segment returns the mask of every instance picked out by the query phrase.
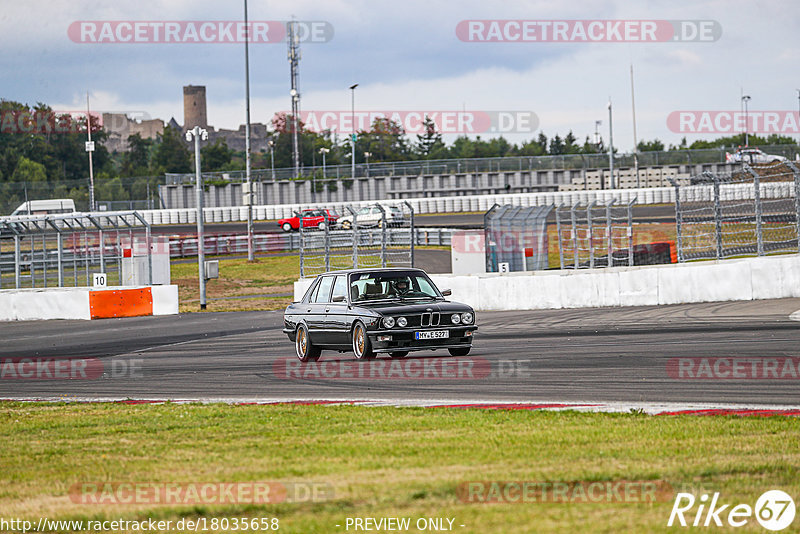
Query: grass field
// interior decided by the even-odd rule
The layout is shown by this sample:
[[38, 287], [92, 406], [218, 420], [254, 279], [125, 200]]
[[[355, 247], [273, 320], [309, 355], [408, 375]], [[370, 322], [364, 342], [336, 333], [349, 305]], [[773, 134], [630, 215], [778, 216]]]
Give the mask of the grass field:
[[[207, 284], [208, 311], [238, 311], [284, 309], [293, 299], [284, 295], [293, 293], [293, 282], [299, 278], [299, 268], [298, 255], [288, 256], [258, 256], [256, 263], [248, 263], [246, 259], [220, 259], [219, 279], [210, 280]], [[171, 283], [178, 285], [179, 293], [180, 312], [199, 311], [199, 299], [198, 268], [196, 262], [180, 263], [173, 262], [171, 268]]]
[[[758, 496], [768, 489], [781, 489], [794, 496], [800, 493], [800, 451], [796, 448], [797, 418], [662, 416], [533, 411], [289, 405], [253, 406], [210, 405], [30, 404], [0, 402], [0, 508], [3, 517], [95, 520], [160, 518], [279, 517], [281, 532], [344, 532], [347, 517], [452, 517], [457, 532], [664, 532], [673, 503], [672, 491], [657, 503], [467, 503], [458, 488], [469, 481], [533, 481], [538, 482], [655, 481], [676, 491], [689, 488], [698, 498], [704, 492], [721, 492], [721, 502], [754, 504]], [[125, 504], [110, 500], [92, 504], [78, 504], [69, 497], [70, 488], [82, 483], [182, 484], [275, 482], [288, 483], [300, 481], [329, 487], [325, 500], [267, 504]]]

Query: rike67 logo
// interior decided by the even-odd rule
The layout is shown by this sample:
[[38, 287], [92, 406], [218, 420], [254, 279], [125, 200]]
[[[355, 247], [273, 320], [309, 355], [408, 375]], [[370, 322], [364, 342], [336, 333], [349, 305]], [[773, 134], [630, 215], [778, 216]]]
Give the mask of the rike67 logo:
[[780, 490], [769, 490], [762, 494], [757, 500], [754, 507], [743, 503], [734, 505], [720, 501], [720, 492], [715, 492], [710, 498], [708, 494], [701, 495], [699, 499], [690, 493], [678, 492], [666, 526], [697, 527], [724, 527], [726, 522], [729, 527], [741, 527], [747, 524], [755, 517], [756, 521], [764, 528], [771, 531], [780, 531], [786, 529], [794, 520], [796, 511], [794, 502], [791, 496]]

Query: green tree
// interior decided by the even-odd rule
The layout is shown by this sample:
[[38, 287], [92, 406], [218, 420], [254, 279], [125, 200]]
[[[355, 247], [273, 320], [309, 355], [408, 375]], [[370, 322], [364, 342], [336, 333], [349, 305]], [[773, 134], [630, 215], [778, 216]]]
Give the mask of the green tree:
[[149, 173], [150, 161], [150, 153], [154, 143], [152, 139], [144, 139], [137, 133], [128, 137], [128, 143], [129, 151], [124, 154], [121, 169], [121, 176], [141, 176]]
[[638, 151], [642, 152], [651, 151], [664, 151], [664, 143], [657, 139], [653, 139], [652, 141], [640, 141], [637, 146]]
[[404, 130], [401, 125], [387, 118], [376, 118], [372, 124], [369, 132], [360, 132], [356, 145], [356, 161], [364, 161], [364, 152], [370, 152], [370, 162], [400, 161], [408, 158], [409, 152]]
[[550, 142], [549, 153], [551, 155], [559, 155], [565, 153], [565, 144], [561, 137], [557, 133]]
[[192, 171], [192, 158], [190, 152], [184, 143], [178, 130], [168, 126], [164, 130], [159, 143], [153, 155], [153, 162], [160, 172], [179, 173], [188, 173]]
[[14, 182], [47, 182], [47, 176], [45, 168], [42, 164], [31, 160], [23, 156], [19, 158], [19, 160], [11, 178]]
[[213, 145], [208, 145], [200, 149], [201, 155], [201, 168], [205, 171], [214, 171], [223, 170], [225, 166], [231, 162], [234, 152], [230, 150], [225, 139], [219, 137]]
[[446, 147], [442, 139], [442, 135], [436, 129], [436, 124], [427, 114], [423, 122], [424, 134], [417, 134], [417, 141], [414, 148], [416, 155], [423, 159], [439, 159], [446, 156]]

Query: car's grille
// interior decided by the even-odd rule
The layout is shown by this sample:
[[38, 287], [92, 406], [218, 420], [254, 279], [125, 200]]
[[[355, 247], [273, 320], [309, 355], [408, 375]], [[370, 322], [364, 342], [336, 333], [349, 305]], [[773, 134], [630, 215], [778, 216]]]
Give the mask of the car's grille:
[[420, 326], [424, 327], [433, 326], [439, 326], [441, 317], [439, 312], [424, 312], [421, 316], [421, 321]]

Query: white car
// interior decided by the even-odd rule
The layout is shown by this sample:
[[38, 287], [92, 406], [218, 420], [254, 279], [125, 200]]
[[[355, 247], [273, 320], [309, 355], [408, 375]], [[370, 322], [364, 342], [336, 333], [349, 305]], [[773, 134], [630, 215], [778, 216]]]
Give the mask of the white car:
[[[383, 222], [383, 218], [381, 210], [377, 205], [363, 207], [356, 212], [357, 222], [358, 227], [382, 227]], [[387, 226], [398, 226], [402, 224], [405, 218], [401, 209], [396, 206], [384, 206]], [[343, 229], [349, 229], [353, 227], [353, 215], [349, 214], [339, 218], [337, 222], [339, 227]]]
[[726, 163], [738, 163], [761, 164], [781, 162], [787, 161], [787, 158], [777, 155], [773, 155], [767, 154], [756, 148], [744, 147], [746, 148], [740, 148], [735, 152], [731, 154], [726, 152]]

